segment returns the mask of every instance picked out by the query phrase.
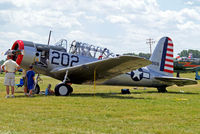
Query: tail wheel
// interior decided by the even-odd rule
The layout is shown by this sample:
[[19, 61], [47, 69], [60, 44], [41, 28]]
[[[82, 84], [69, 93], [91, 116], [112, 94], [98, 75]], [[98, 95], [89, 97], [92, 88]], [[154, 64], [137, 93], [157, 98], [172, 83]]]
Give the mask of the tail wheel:
[[166, 87], [157, 87], [158, 92], [161, 93], [166, 93], [167, 92]]
[[58, 96], [67, 96], [73, 92], [73, 88], [69, 85], [67, 85], [63, 83], [56, 85], [55, 90], [55, 95]]

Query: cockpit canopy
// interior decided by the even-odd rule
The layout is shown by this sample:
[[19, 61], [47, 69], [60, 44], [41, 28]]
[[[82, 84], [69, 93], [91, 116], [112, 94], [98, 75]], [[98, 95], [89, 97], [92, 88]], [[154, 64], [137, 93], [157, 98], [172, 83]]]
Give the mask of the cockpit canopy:
[[[68, 53], [75, 54], [79, 55], [86, 56], [98, 59], [105, 59], [110, 57], [114, 57], [115, 56], [114, 53], [112, 53], [109, 49], [100, 47], [98, 46], [91, 45], [86, 43], [79, 42], [74, 40], [70, 45]], [[62, 39], [54, 45], [59, 46], [63, 47], [66, 46], [66, 51], [67, 49], [67, 40], [63, 39]]]
[[55, 46], [64, 47], [65, 49], [65, 46], [67, 51], [67, 40], [66, 39], [62, 39], [60, 40], [54, 44]]

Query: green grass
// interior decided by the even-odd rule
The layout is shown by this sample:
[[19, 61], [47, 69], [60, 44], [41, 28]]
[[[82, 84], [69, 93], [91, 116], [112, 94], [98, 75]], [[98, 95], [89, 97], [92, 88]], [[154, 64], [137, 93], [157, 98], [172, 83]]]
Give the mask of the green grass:
[[[121, 133], [126, 134], [130, 133], [143, 134], [195, 134], [200, 133], [200, 84], [191, 86], [179, 87], [173, 86], [168, 88], [169, 93], [157, 93], [157, 90], [153, 88], [147, 88], [145, 91], [144, 88], [138, 88], [138, 90], [133, 90], [132, 87], [104, 86], [98, 86], [94, 92], [93, 86], [83, 85], [73, 85], [74, 91], [72, 95], [67, 97], [45, 96], [37, 95], [32, 98], [24, 97], [22, 90], [18, 89], [16, 94], [16, 98], [5, 99], [5, 88], [3, 85], [4, 78], [0, 76], [0, 133], [22, 134], [37, 133], [81, 133], [93, 133], [97, 134], [106, 133]], [[43, 91], [50, 82], [54, 86], [60, 81], [44, 76], [42, 76], [43, 82], [39, 83]], [[120, 94], [120, 88], [129, 88], [132, 94], [128, 95], [124, 95]], [[194, 78], [194, 74], [188, 73], [180, 76], [185, 77]], [[20, 77], [17, 77], [18, 82]]]

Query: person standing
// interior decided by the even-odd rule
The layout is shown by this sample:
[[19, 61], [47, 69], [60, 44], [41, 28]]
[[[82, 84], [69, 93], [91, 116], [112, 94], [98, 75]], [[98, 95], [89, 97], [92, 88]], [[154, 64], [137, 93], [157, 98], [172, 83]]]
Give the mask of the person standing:
[[23, 68], [22, 79], [23, 77], [24, 87], [24, 94], [27, 95], [28, 95], [27, 90], [27, 85], [26, 72], [28, 72], [24, 69]]
[[34, 89], [35, 81], [35, 77], [34, 79], [35, 75], [35, 72], [33, 70], [33, 66], [31, 65], [30, 64], [29, 69], [26, 74], [27, 84], [27, 88], [29, 91], [29, 96], [32, 96], [32, 90]]
[[11, 96], [12, 98], [14, 97], [14, 93], [15, 79], [15, 72], [19, 70], [20, 68], [20, 67], [16, 62], [12, 60], [12, 52], [9, 52], [7, 55], [7, 59], [2, 66], [3, 71], [7, 74], [5, 74], [4, 84], [6, 87], [6, 92], [7, 94], [5, 98], [9, 98], [10, 97], [9, 94], [9, 86], [11, 86], [11, 90], [12, 94]]

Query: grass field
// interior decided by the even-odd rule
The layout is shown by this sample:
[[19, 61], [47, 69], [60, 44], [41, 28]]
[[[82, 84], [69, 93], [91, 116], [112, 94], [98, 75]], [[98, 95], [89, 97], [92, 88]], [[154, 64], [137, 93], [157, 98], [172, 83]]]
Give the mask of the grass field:
[[[44, 133], [64, 133], [76, 133], [80, 134], [91, 133], [100, 134], [104, 133], [141, 134], [196, 134], [200, 133], [200, 84], [191, 86], [179, 87], [173, 86], [168, 88], [169, 93], [157, 93], [157, 90], [153, 88], [147, 88], [145, 91], [144, 88], [139, 88], [135, 90], [131, 87], [105, 86], [98, 86], [94, 92], [93, 86], [81, 85], [73, 85], [74, 91], [72, 95], [67, 97], [45, 96], [37, 95], [34, 97], [24, 97], [22, 90], [18, 89], [16, 94], [16, 98], [5, 99], [5, 88], [3, 85], [3, 75], [0, 75], [0, 133], [15, 134]], [[39, 83], [42, 90], [44, 90], [50, 82], [54, 87], [59, 81], [42, 75], [43, 82]], [[124, 95], [120, 94], [121, 88], [128, 88], [132, 91], [130, 95]], [[188, 73], [180, 76], [193, 78], [194, 74]], [[18, 82], [20, 77], [17, 77]]]

